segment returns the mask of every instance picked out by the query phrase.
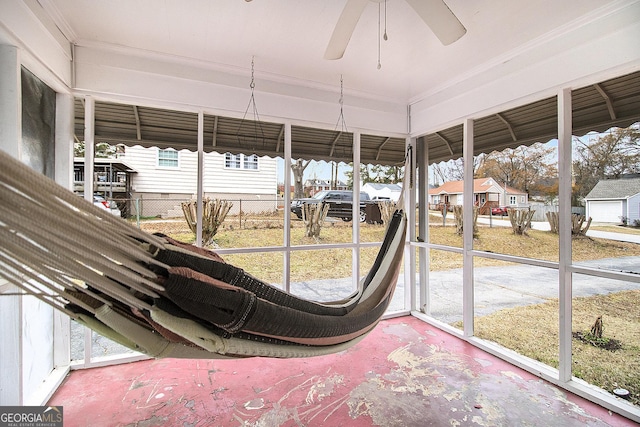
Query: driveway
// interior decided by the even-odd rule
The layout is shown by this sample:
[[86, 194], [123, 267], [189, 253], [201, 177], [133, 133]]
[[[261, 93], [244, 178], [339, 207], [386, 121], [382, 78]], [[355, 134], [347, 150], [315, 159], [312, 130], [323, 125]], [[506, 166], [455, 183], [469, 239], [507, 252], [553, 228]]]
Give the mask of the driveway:
[[[475, 311], [477, 316], [484, 316], [506, 308], [542, 303], [559, 298], [559, 285], [558, 270], [521, 264], [512, 266], [479, 267], [474, 269], [474, 285]], [[444, 322], [449, 323], [462, 320], [462, 269], [430, 272], [429, 279], [431, 306], [431, 315]], [[640, 284], [636, 283], [580, 274], [574, 274], [573, 279], [573, 297], [582, 297], [636, 289], [640, 289]], [[581, 265], [617, 271], [630, 271], [640, 274], [640, 257], [624, 257], [581, 262]], [[404, 289], [404, 284], [398, 283], [399, 288]]]
[[[589, 229], [587, 232], [587, 237], [599, 238], [632, 243], [640, 244], [640, 234], [626, 234], [622, 233], [601, 231]], [[508, 217], [500, 217], [494, 216], [492, 217], [478, 217], [478, 223], [492, 226], [493, 227], [512, 227]], [[550, 227], [549, 223], [545, 221], [540, 221], [536, 222], [532, 222], [532, 230], [550, 231]]]

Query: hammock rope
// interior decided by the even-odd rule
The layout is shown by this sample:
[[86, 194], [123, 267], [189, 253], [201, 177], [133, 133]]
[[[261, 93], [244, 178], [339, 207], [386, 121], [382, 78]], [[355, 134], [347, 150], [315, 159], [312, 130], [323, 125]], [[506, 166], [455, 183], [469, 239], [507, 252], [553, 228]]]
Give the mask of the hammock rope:
[[398, 277], [405, 244], [406, 218], [402, 210], [397, 210], [387, 226], [384, 240], [372, 268], [354, 293], [346, 298], [330, 302], [317, 302], [294, 296], [256, 278], [239, 268], [226, 263], [216, 252], [175, 241], [167, 236], [148, 234], [98, 208], [6, 154], [0, 150], [0, 276], [30, 295], [63, 312], [80, 323], [125, 346], [153, 357], [205, 358], [270, 357], [306, 357], [328, 354], [347, 349], [365, 337], [376, 325], [390, 304]]

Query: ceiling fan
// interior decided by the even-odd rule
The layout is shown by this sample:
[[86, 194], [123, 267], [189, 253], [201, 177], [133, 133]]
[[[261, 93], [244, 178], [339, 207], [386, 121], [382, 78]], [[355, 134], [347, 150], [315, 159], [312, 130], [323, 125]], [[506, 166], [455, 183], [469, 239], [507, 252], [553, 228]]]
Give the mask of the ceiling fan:
[[[456, 41], [466, 33], [466, 29], [449, 8], [443, 0], [405, 0], [416, 12], [444, 45], [448, 45]], [[365, 7], [369, 1], [380, 3], [386, 0], [348, 0], [335, 27], [324, 56], [325, 59], [334, 60], [342, 58], [358, 21]]]

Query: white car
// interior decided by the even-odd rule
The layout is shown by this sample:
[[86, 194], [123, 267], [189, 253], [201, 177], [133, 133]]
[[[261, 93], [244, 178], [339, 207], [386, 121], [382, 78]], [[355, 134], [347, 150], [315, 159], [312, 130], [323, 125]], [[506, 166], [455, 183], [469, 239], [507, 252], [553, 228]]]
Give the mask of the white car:
[[[115, 216], [121, 217], [121, 212], [118, 207], [115, 201], [111, 200], [111, 201], [106, 200], [103, 196], [99, 195], [93, 195], [93, 202], [94, 206], [109, 212]], [[80, 195], [81, 197], [85, 197], [81, 194]]]
[[94, 195], [93, 200], [94, 205], [99, 207], [108, 211], [115, 216], [121, 217], [121, 212], [118, 207], [114, 200], [108, 201], [103, 197], [99, 195]]

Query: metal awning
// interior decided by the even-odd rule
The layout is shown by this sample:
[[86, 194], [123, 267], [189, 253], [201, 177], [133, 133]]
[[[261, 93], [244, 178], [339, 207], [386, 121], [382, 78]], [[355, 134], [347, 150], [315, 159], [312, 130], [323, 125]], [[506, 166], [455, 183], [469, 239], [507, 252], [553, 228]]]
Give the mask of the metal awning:
[[[627, 127], [640, 120], [640, 71], [572, 91], [573, 125], [573, 135], [581, 136], [592, 131], [603, 132], [613, 127]], [[547, 142], [557, 137], [558, 128], [557, 113], [557, 97], [552, 97], [481, 118], [474, 121], [474, 155], [527, 145], [531, 145], [537, 142]], [[429, 149], [429, 163], [435, 163], [463, 157], [463, 125], [461, 124], [423, 137]]]
[[[118, 144], [197, 150], [197, 113], [106, 102], [95, 102], [95, 141]], [[626, 127], [640, 120], [640, 71], [572, 91], [573, 113], [573, 133], [578, 136], [593, 131], [603, 132], [612, 127]], [[557, 139], [557, 98], [551, 97], [478, 119], [474, 123], [474, 153], [478, 154]], [[280, 124], [204, 114], [204, 151], [212, 151], [263, 155], [273, 157], [284, 157], [284, 125]], [[292, 130], [292, 158], [345, 162], [351, 162], [353, 157], [352, 133], [293, 125]], [[403, 165], [405, 156], [405, 138], [361, 134], [361, 164]], [[463, 126], [461, 124], [422, 137], [429, 148], [429, 162], [433, 163], [461, 157]], [[79, 141], [84, 139], [84, 107], [81, 99], [75, 99], [75, 133]]]

